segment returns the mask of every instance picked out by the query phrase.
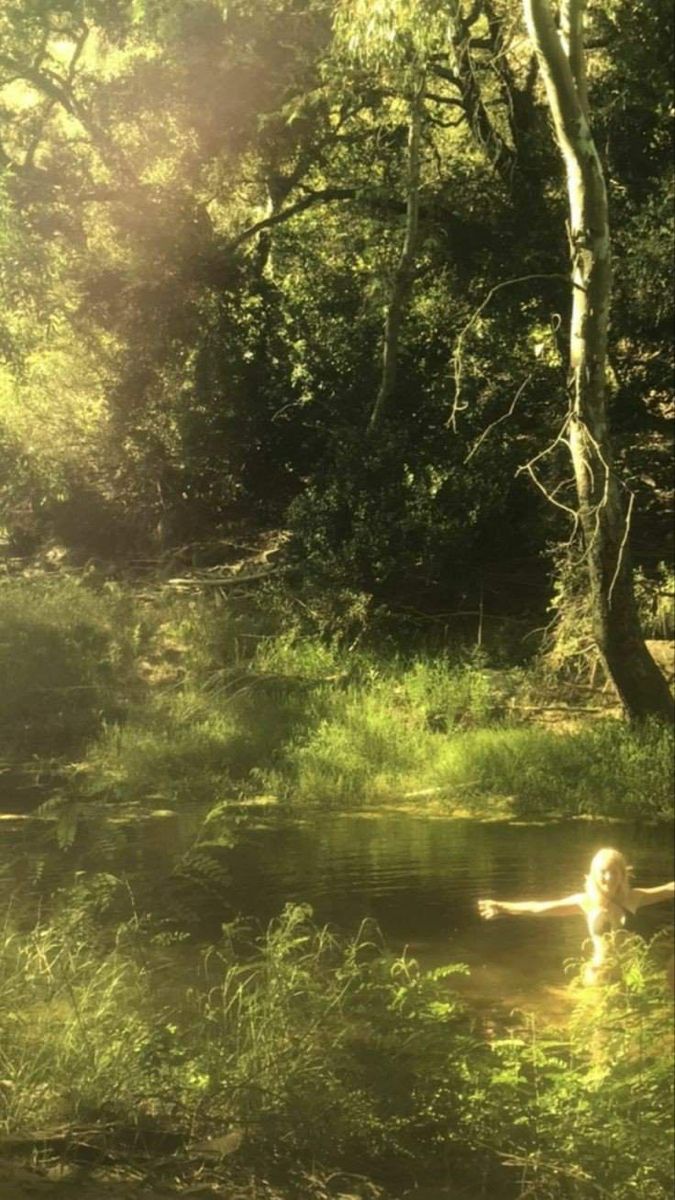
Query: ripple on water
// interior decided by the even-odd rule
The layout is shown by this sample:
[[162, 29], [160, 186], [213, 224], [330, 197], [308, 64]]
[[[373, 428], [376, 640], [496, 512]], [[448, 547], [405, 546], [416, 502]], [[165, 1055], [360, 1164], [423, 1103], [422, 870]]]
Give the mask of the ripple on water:
[[[618, 845], [634, 865], [637, 883], [649, 886], [673, 877], [672, 829], [616, 823], [562, 822], [551, 824], [487, 822], [375, 811], [366, 813], [318, 813], [310, 820], [267, 820], [245, 830], [237, 847], [215, 846], [205, 848], [226, 866], [231, 880], [229, 899], [232, 909], [265, 921], [277, 914], [288, 900], [311, 903], [317, 920], [353, 933], [365, 916], [376, 920], [394, 952], [406, 947], [426, 966], [461, 960], [471, 967], [470, 979], [450, 982], [469, 996], [520, 1005], [526, 1002], [548, 1004], [565, 989], [565, 960], [579, 957], [586, 930], [581, 917], [542, 919], [523, 917], [482, 922], [475, 907], [479, 897], [514, 899], [555, 897], [581, 889], [590, 856], [603, 844]], [[0, 888], [3, 894], [39, 895], [69, 881], [78, 862], [40, 848], [33, 823], [5, 821], [0, 828]], [[145, 869], [150, 880], [169, 870], [171, 860], [189, 844], [199, 823], [193, 812], [184, 820], [184, 837], [174, 821], [136, 825], [119, 858], [114, 843], [104, 863], [90, 856], [88, 868], [117, 872]], [[639, 914], [645, 936], [672, 920], [672, 908], [662, 904]], [[205, 937], [218, 930], [219, 913], [210, 912]]]

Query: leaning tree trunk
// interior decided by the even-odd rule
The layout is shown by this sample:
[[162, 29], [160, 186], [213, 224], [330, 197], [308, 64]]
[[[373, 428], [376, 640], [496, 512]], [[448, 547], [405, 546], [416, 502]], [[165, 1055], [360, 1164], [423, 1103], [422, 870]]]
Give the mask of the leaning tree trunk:
[[417, 80], [414, 92], [410, 102], [410, 116], [408, 134], [407, 182], [406, 191], [406, 228], [402, 247], [395, 271], [385, 319], [380, 383], [369, 421], [368, 433], [373, 434], [380, 424], [393, 396], [397, 376], [400, 336], [413, 283], [419, 230], [419, 197], [421, 173], [425, 78], [423, 72]]
[[570, 442], [590, 584], [594, 636], [603, 662], [629, 716], [636, 719], [654, 715], [672, 720], [672, 702], [667, 683], [645, 647], [636, 608], [628, 550], [629, 521], [612, 461], [605, 387], [607, 340], [611, 293], [611, 257], [606, 186], [601, 162], [590, 129], [584, 58], [583, 29], [586, 0], [562, 0], [559, 33], [548, 0], [523, 0], [527, 27], [540, 62], [558, 144], [566, 167], [569, 199], [573, 290], [570, 361]]

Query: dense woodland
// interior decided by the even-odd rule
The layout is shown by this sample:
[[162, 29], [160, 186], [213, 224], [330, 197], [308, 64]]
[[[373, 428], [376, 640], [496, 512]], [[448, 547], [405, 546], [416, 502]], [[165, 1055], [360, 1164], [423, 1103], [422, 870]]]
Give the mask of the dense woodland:
[[[673, 0], [2, 0], [0, 7], [0, 762], [0, 903], [0, 1182], [12, 1200], [77, 1186], [86, 1200], [184, 1192], [244, 1200], [668, 1200], [672, 1193], [672, 995], [666, 986], [667, 937], [621, 941], [607, 987], [583, 989], [579, 961], [568, 963], [563, 1025], [495, 999], [473, 1008], [454, 987], [461, 963], [430, 967], [392, 951], [377, 928], [325, 929], [296, 898], [263, 929], [234, 894], [228, 866], [256, 821], [320, 824], [331, 812], [412, 808], [418, 817], [510, 824], [611, 820], [617, 840], [648, 824], [672, 835], [672, 676]], [[475, 866], [487, 879], [496, 867], [487, 851]]]
[[[552, 591], [552, 547], [575, 538], [576, 499], [567, 442], [570, 292], [565, 179], [535, 57], [517, 4], [276, 2], [36, 3], [3, 6], [1, 37], [2, 287], [1, 477], [5, 534], [14, 553], [27, 554], [49, 539], [88, 556], [132, 558], [224, 537], [240, 521], [291, 530], [291, 555], [305, 576], [424, 612], [484, 607], [497, 615], [540, 608]], [[620, 481], [630, 502], [634, 561], [650, 575], [670, 556], [671, 210], [671, 4], [612, 1], [588, 10], [588, 68], [594, 132], [609, 190], [615, 275], [607, 380]]]

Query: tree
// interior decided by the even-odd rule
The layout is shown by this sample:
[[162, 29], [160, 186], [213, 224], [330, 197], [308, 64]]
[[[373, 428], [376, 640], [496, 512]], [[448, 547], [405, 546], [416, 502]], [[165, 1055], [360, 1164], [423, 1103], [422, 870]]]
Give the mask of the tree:
[[[5, 6], [0, 19], [0, 494], [9, 530], [104, 550], [203, 540], [239, 518], [290, 524], [304, 570], [310, 560], [391, 603], [444, 608], [486, 587], [496, 613], [540, 610], [547, 585], [543, 546], [559, 540], [566, 520], [542, 493], [577, 508], [562, 436], [570, 291], [564, 270], [566, 195], [537, 59], [512, 0], [228, 0], [123, 1], [38, 0]], [[668, 0], [608, 0], [594, 12], [592, 100], [596, 138], [608, 156], [607, 178], [623, 269], [613, 304], [618, 335], [611, 344], [612, 418], [621, 472], [640, 496], [633, 525], [636, 560], [646, 570], [664, 556], [669, 274]], [[535, 465], [542, 490], [533, 494], [521, 464]], [[645, 82], [650, 42], [661, 71]], [[514, 596], [514, 570], [528, 591]]]
[[373, 433], [379, 425], [395, 388], [397, 371], [400, 332], [413, 283], [414, 276], [419, 224], [419, 199], [421, 171], [425, 77], [422, 71], [414, 84], [414, 92], [410, 100], [406, 194], [406, 228], [399, 259], [396, 265], [385, 321], [382, 356], [382, 370], [379, 388], [369, 421], [369, 433]]
[[635, 603], [628, 547], [631, 505], [626, 508], [613, 464], [606, 396], [607, 344], [611, 298], [611, 247], [606, 184], [602, 164], [591, 133], [584, 47], [584, 16], [587, 0], [562, 0], [558, 30], [548, 0], [523, 0], [527, 28], [540, 63], [556, 137], [565, 166], [568, 189], [573, 293], [570, 335], [568, 437], [574, 469], [591, 593], [593, 632], [601, 657], [630, 717], [639, 719], [654, 715], [672, 719], [672, 702], [667, 684], [645, 647]]

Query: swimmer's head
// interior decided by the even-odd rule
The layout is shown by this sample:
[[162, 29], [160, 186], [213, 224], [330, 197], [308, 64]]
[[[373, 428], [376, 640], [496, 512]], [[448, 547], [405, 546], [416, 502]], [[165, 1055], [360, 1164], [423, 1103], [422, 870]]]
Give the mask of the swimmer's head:
[[589, 874], [586, 878], [586, 891], [591, 899], [600, 904], [609, 900], [614, 900], [622, 904], [627, 896], [630, 885], [629, 877], [631, 869], [622, 853], [612, 848], [603, 848], [596, 853], [591, 862]]

